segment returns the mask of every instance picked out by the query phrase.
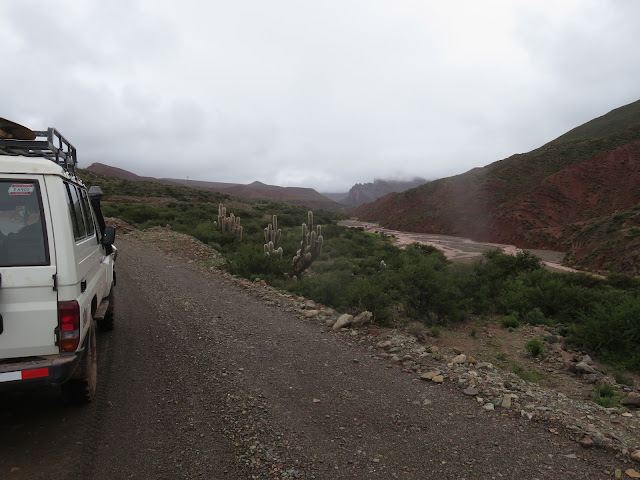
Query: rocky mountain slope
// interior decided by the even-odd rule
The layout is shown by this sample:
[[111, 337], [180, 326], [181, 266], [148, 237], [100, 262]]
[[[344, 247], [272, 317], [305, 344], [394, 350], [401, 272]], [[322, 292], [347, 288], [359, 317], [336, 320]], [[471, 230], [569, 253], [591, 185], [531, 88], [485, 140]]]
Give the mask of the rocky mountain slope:
[[584, 124], [540, 148], [525, 154], [519, 154], [460, 175], [431, 182], [402, 193], [390, 194], [373, 203], [362, 206], [355, 213], [360, 220], [379, 221], [384, 227], [401, 230], [465, 236], [478, 240], [513, 244], [525, 248], [539, 248], [566, 251], [571, 264], [587, 269], [612, 271], [640, 275], [640, 125], [640, 100]]
[[403, 181], [376, 179], [372, 182], [366, 183], [357, 183], [352, 187], [346, 196], [341, 202], [353, 206], [359, 206], [374, 201], [383, 196], [393, 192], [402, 192], [428, 182], [428, 180], [417, 177], [411, 180]]
[[147, 181], [171, 185], [182, 185], [201, 189], [210, 190], [246, 200], [273, 200], [298, 205], [304, 205], [310, 208], [337, 211], [344, 210], [344, 206], [320, 194], [312, 188], [286, 187], [267, 185], [260, 182], [254, 182], [248, 185], [214, 182], [148, 177], [143, 177], [122, 169], [99, 163], [94, 163], [86, 169], [92, 172], [132, 181]]

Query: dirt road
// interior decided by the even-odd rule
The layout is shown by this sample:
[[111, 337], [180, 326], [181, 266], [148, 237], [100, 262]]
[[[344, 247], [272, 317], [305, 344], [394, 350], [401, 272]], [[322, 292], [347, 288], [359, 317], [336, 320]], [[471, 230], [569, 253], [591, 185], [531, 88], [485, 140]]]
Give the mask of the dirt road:
[[452, 382], [441, 384], [423, 382], [384, 361], [346, 332], [332, 332], [317, 321], [304, 321], [285, 300], [268, 300], [221, 275], [146, 249], [136, 239], [119, 240], [116, 330], [99, 336], [99, 397], [84, 408], [64, 407], [53, 390], [6, 394], [0, 397], [0, 479], [246, 479], [257, 478], [344, 479], [504, 479], [613, 478], [614, 468], [628, 468], [603, 449], [584, 450], [561, 431], [552, 434], [550, 426], [479, 409], [474, 398], [463, 396]]

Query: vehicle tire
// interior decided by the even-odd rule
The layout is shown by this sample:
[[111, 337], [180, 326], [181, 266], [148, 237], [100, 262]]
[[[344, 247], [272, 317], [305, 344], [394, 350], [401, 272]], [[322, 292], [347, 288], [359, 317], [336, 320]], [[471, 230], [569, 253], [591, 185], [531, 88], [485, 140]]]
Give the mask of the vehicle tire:
[[98, 327], [101, 331], [112, 331], [114, 327], [115, 301], [115, 290], [113, 286], [111, 291], [107, 298], [109, 305], [105, 314], [103, 318], [97, 321]]
[[95, 328], [91, 328], [89, 335], [90, 336], [87, 347], [81, 360], [77, 367], [76, 374], [68, 381], [62, 385], [62, 394], [64, 399], [67, 403], [78, 404], [82, 404], [91, 402], [95, 395], [97, 387], [97, 358], [96, 337]]

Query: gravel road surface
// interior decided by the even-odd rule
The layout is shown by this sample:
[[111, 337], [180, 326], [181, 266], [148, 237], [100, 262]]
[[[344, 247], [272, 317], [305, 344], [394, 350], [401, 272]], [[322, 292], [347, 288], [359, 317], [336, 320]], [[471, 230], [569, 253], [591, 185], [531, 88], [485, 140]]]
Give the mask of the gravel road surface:
[[296, 479], [588, 479], [613, 478], [615, 468], [624, 468], [614, 455], [601, 449], [585, 450], [552, 426], [481, 410], [474, 399], [460, 394], [453, 384], [425, 383], [376, 357], [375, 352], [362, 347], [346, 332], [332, 332], [317, 321], [305, 320], [282, 299], [267, 303], [261, 295], [216, 272], [155, 252], [136, 239], [119, 240], [116, 330], [99, 335], [99, 392], [94, 403], [80, 408], [63, 405], [54, 389], [0, 394], [0, 479]]

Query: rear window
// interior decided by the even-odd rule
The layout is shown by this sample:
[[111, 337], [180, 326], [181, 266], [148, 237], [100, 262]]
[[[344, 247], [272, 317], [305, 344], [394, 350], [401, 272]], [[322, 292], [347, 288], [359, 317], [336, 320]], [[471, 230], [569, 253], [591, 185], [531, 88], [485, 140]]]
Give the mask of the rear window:
[[48, 265], [49, 261], [39, 184], [37, 181], [30, 181], [0, 180], [0, 266], [17, 266]]
[[75, 186], [68, 183], [65, 183], [67, 191], [67, 197], [70, 214], [72, 222], [75, 240], [79, 240], [87, 236], [87, 230], [81, 206], [81, 199]]
[[83, 215], [85, 220], [88, 235], [95, 235], [95, 226], [92, 215], [87, 193], [85, 189], [78, 189], [81, 194]]

